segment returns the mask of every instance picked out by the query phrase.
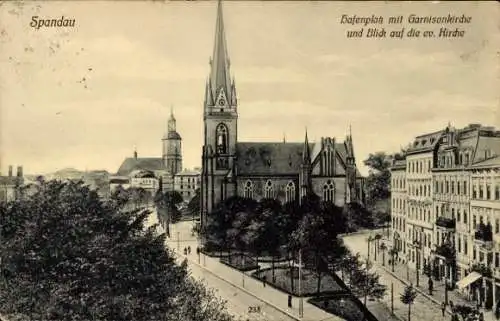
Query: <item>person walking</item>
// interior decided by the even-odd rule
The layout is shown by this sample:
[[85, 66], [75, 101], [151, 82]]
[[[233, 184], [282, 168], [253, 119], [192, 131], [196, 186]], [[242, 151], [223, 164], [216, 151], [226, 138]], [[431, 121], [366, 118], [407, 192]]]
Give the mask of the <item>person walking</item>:
[[441, 305], [442, 314], [443, 318], [445, 315], [446, 307], [446, 303], [443, 301]]
[[433, 282], [431, 277], [429, 277], [428, 284], [429, 295], [432, 295], [433, 289]]
[[184, 255], [187, 255], [187, 249], [185, 246], [184, 251]]
[[262, 279], [263, 281], [263, 287], [266, 287], [266, 283], [267, 277], [265, 274]]
[[191, 252], [191, 248], [192, 247], [188, 246], [188, 254], [192, 253]]

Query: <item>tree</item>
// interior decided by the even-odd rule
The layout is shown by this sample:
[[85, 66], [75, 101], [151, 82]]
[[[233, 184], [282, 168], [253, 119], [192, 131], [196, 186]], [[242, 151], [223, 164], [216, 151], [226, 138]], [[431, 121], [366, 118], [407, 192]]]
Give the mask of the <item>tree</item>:
[[379, 299], [383, 297], [387, 287], [379, 283], [379, 276], [374, 272], [370, 272], [372, 265], [371, 263], [367, 262], [363, 265], [357, 264], [357, 268], [353, 272], [351, 277], [352, 289], [356, 295], [364, 297], [364, 304], [366, 305], [368, 297]]
[[199, 216], [201, 211], [200, 204], [201, 201], [200, 188], [197, 188], [195, 191], [195, 195], [193, 196], [189, 202], [187, 207], [189, 211], [190, 212], [191, 212], [193, 216]]
[[141, 209], [127, 210], [121, 198], [116, 197], [108, 202], [101, 201], [96, 192], [91, 191], [80, 183], [42, 182], [33, 195], [5, 204], [0, 204], [0, 231], [3, 239], [0, 243], [0, 253], [2, 257], [2, 275], [3, 281], [0, 285], [0, 310], [7, 314], [22, 314], [28, 320], [55, 320], [72, 321], [95, 320], [160, 320], [164, 321], [183, 320], [197, 321], [206, 320], [228, 321], [232, 318], [225, 312], [223, 303], [189, 277], [185, 264], [177, 265], [173, 254], [164, 247], [165, 236], [157, 234], [155, 226], [145, 229], [144, 224], [150, 212]]
[[370, 168], [369, 174], [365, 181], [366, 195], [366, 203], [373, 208], [377, 201], [384, 200], [390, 197], [390, 175], [391, 157], [384, 152], [377, 152], [374, 154], [369, 154], [368, 158], [363, 163]]
[[403, 293], [400, 295], [400, 299], [403, 304], [408, 305], [408, 321], [411, 321], [411, 306], [414, 302], [417, 296], [417, 292], [415, 288], [414, 288], [412, 284], [406, 286]]

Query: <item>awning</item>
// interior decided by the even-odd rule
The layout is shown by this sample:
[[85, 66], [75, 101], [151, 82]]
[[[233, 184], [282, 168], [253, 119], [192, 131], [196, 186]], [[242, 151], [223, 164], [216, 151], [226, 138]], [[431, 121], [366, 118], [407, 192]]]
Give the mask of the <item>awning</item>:
[[457, 283], [457, 287], [460, 289], [462, 289], [466, 287], [475, 281], [481, 278], [483, 276], [477, 272], [472, 272], [469, 274], [464, 278], [458, 282]]

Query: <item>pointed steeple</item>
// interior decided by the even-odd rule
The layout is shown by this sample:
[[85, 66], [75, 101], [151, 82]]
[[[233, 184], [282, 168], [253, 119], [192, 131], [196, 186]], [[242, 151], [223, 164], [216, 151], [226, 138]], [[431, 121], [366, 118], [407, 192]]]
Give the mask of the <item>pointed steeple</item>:
[[221, 89], [223, 89], [227, 99], [229, 95], [231, 95], [230, 66], [229, 58], [227, 50], [223, 18], [222, 5], [220, 0], [218, 2], [217, 16], [215, 32], [215, 39], [213, 55], [211, 61], [211, 69], [210, 78], [212, 93], [213, 97], [218, 97]]
[[346, 138], [346, 142], [348, 151], [348, 155], [347, 156], [353, 161], [355, 157], [354, 155], [354, 151], [352, 139], [352, 132], [351, 125], [349, 125], [349, 130], [348, 134]]
[[305, 164], [309, 164], [311, 161], [310, 151], [309, 146], [307, 129], [306, 127], [305, 134], [305, 139], [303, 153], [303, 163]]
[[171, 110], [170, 117], [168, 121], [168, 132], [175, 132], [176, 130], [176, 120], [174, 116], [173, 110], [173, 106], [171, 104]]

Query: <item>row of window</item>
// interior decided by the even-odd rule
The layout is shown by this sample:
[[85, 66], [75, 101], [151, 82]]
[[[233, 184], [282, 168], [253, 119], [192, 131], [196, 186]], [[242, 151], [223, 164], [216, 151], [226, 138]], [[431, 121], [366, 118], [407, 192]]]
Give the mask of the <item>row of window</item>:
[[[335, 187], [333, 181], [329, 180], [323, 185], [323, 199], [326, 201], [335, 202]], [[294, 181], [290, 181], [285, 188], [285, 202], [290, 202], [295, 200], [296, 190]], [[264, 198], [275, 198], [275, 191], [274, 186], [271, 180], [267, 180], [263, 188]], [[254, 198], [254, 184], [251, 180], [247, 180], [244, 186], [243, 191], [243, 196], [246, 198]]]
[[447, 193], [462, 195], [466, 195], [468, 194], [467, 189], [467, 181], [461, 181], [463, 182], [455, 181], [447, 181], [437, 180], [439, 181], [435, 181], [435, 193], [440, 194], [449, 194]]
[[392, 201], [392, 208], [398, 210], [405, 210], [406, 206], [406, 200], [399, 198], [393, 198]]
[[404, 189], [406, 184], [406, 181], [404, 177], [397, 177], [399, 178], [393, 177], [391, 181], [391, 187], [394, 189]]
[[491, 183], [485, 185], [481, 184], [477, 184], [477, 185], [473, 183], [472, 188], [472, 199], [496, 200], [500, 200], [500, 184], [497, 183], [494, 188], [494, 194], [492, 188]]
[[407, 172], [412, 173], [427, 173], [431, 172], [432, 167], [430, 158], [429, 160], [424, 160], [408, 161]]
[[409, 195], [412, 196], [425, 196], [430, 197], [431, 195], [431, 185], [427, 184], [423, 184], [415, 185], [411, 184], [409, 190]]

